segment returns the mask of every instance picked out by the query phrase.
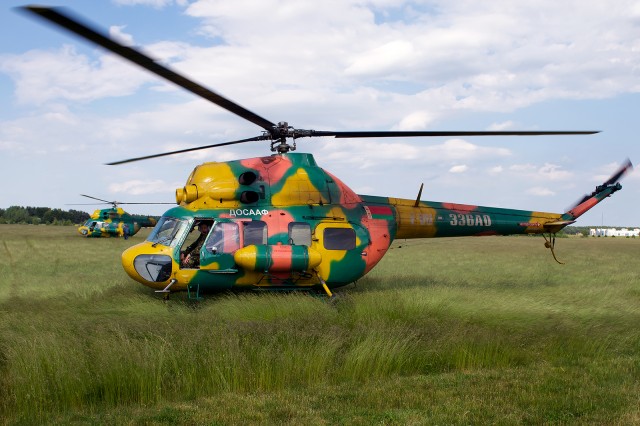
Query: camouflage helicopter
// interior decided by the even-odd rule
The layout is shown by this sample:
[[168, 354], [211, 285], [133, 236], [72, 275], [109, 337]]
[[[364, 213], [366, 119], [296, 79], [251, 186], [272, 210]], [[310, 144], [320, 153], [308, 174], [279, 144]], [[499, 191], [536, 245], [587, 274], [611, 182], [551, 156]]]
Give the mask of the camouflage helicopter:
[[108, 164], [120, 164], [191, 151], [256, 141], [269, 141], [274, 155], [224, 162], [207, 162], [196, 167], [189, 176], [185, 186], [176, 190], [176, 206], [162, 216], [146, 241], [127, 249], [122, 255], [122, 265], [131, 278], [167, 296], [172, 292], [186, 290], [192, 298], [205, 292], [231, 289], [320, 290], [331, 296], [332, 289], [352, 283], [367, 274], [383, 257], [395, 239], [524, 234], [542, 234], [554, 257], [555, 234], [601, 201], [622, 188], [618, 180], [633, 167], [628, 159], [613, 176], [563, 214], [427, 201], [421, 201], [422, 186], [415, 200], [357, 194], [338, 178], [319, 166], [311, 154], [295, 152], [297, 139], [307, 137], [361, 138], [390, 137], [593, 134], [598, 131], [327, 131], [297, 129], [285, 122], [274, 123], [156, 62], [136, 49], [122, 45], [95, 29], [59, 9], [27, 6], [25, 10], [95, 43], [262, 128], [261, 136], [135, 158]]
[[[169, 203], [129, 203], [114, 201], [109, 201], [80, 193], [81, 196], [93, 199], [105, 204], [111, 204], [112, 208], [99, 209], [95, 210], [88, 220], [84, 224], [78, 228], [78, 232], [83, 236], [96, 238], [103, 237], [124, 237], [125, 239], [136, 234], [143, 227], [152, 227], [156, 225], [158, 217], [139, 215], [133, 215], [126, 212], [117, 205], [124, 204], [171, 204]], [[94, 205], [93, 204], [69, 204], [72, 205]]]

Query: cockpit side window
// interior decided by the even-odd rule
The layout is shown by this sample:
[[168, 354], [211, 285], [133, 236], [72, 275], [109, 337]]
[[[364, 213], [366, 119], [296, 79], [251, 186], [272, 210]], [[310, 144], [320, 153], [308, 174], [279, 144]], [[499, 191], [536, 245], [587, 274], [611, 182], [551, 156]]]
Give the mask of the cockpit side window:
[[205, 244], [206, 250], [212, 253], [232, 253], [240, 248], [239, 228], [237, 223], [229, 222], [217, 222], [214, 226]]

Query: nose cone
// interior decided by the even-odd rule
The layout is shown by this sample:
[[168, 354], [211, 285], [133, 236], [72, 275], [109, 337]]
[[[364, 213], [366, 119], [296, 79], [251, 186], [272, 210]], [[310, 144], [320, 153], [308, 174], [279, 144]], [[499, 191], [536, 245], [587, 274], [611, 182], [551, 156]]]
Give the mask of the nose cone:
[[87, 226], [80, 226], [77, 230], [79, 231], [77, 232], [83, 236], [87, 236], [89, 232], [89, 230]]
[[[171, 278], [174, 267], [174, 262], [172, 258], [172, 249], [164, 246], [153, 246], [150, 242], [145, 242], [134, 246], [124, 251], [122, 255], [122, 264], [125, 271], [131, 278], [149, 287], [157, 289], [163, 289], [167, 285]], [[175, 271], [179, 266], [175, 263]]]

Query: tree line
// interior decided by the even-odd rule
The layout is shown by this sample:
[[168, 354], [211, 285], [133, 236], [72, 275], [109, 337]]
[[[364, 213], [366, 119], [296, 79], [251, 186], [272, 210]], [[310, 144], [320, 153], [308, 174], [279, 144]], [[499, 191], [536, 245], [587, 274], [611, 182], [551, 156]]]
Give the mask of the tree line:
[[0, 208], [0, 224], [42, 224], [65, 225], [81, 224], [90, 218], [89, 214], [83, 211], [73, 210], [52, 209], [48, 207], [32, 207], [12, 206], [6, 209]]
[[589, 229], [594, 227], [592, 226], [568, 226], [564, 228], [563, 228], [562, 232], [567, 235], [575, 235], [580, 234], [584, 236], [589, 236]]

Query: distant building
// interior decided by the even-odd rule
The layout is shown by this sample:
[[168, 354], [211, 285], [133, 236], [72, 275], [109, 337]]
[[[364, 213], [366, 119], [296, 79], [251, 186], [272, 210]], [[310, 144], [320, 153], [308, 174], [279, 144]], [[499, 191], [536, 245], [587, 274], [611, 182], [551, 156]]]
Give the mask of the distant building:
[[632, 230], [625, 228], [618, 229], [614, 228], [592, 228], [589, 232], [590, 236], [618, 237], [640, 237], [640, 228], [635, 228]]

